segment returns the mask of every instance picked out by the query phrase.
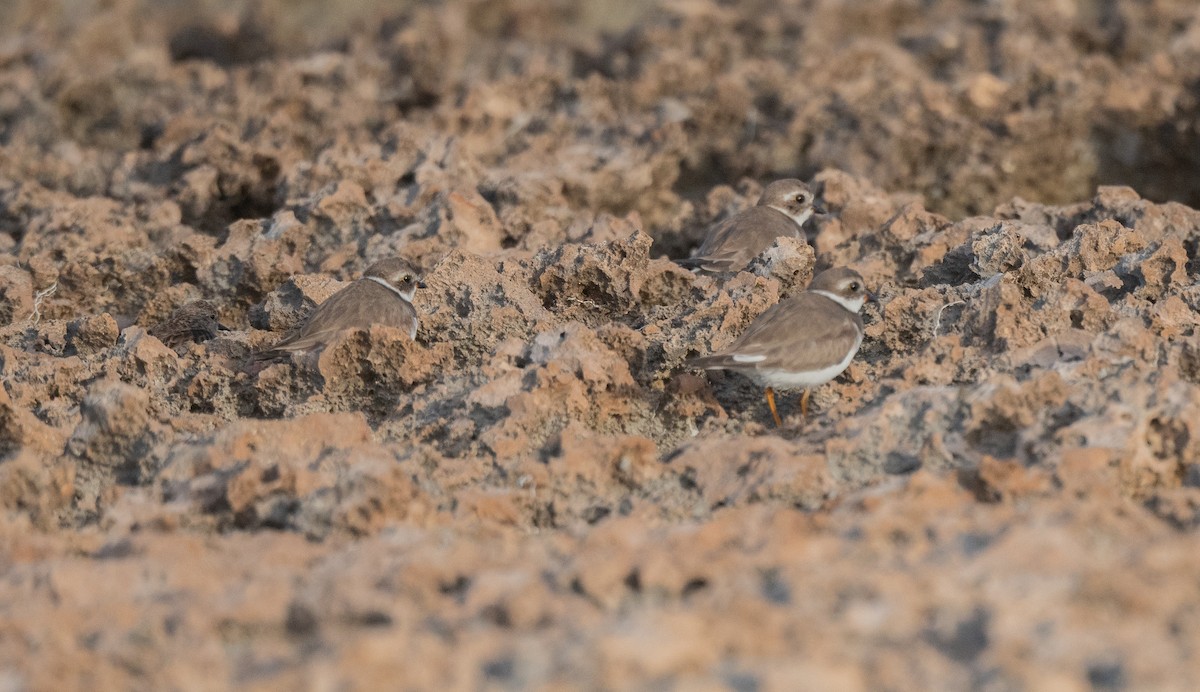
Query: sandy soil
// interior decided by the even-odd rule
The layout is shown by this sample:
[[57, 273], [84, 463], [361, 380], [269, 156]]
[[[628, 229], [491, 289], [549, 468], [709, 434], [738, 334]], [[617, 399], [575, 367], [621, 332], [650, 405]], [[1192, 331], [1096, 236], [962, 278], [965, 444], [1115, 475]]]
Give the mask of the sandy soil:
[[[1192, 0], [1084, 2], [855, 0], [590, 6], [528, 0], [380, 7], [370, 2], [16, 2], [0, 5], [0, 611], [0, 689], [458, 689], [1189, 690], [1200, 681], [1200, 282], [1200, 17]], [[729, 343], [758, 313], [806, 284], [815, 269], [844, 263], [859, 268], [882, 300], [866, 310], [867, 340], [848, 372], [816, 393], [808, 421], [786, 397], [783, 428], [773, 429], [760, 389], [738, 376], [689, 372], [681, 362]], [[403, 255], [425, 271], [417, 341], [386, 327], [343, 334], [319, 357], [247, 372], [243, 364], [374, 259]], [[672, 263], [698, 246], [707, 225], [754, 202], [764, 182], [789, 175], [810, 179], [830, 214], [810, 224], [808, 242], [782, 242], [729, 280], [693, 275]], [[163, 325], [175, 310], [204, 298], [231, 329], [195, 344]]]

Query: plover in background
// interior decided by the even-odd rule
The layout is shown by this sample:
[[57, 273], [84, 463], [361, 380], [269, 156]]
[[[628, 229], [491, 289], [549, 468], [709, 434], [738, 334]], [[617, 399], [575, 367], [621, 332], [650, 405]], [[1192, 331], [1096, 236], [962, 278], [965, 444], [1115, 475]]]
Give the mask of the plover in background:
[[196, 300], [179, 307], [163, 320], [149, 329], [148, 333], [173, 349], [190, 341], [200, 343], [214, 338], [219, 331], [226, 331], [230, 329], [219, 322], [217, 306], [209, 300]]
[[782, 236], [803, 238], [802, 227], [815, 211], [814, 194], [804, 182], [796, 179], [782, 179], [771, 183], [765, 189], [756, 206], [742, 211], [712, 227], [694, 257], [677, 261], [681, 266], [716, 273], [740, 271], [755, 257]]
[[846, 369], [860, 347], [864, 333], [863, 322], [859, 312], [865, 301], [873, 298], [860, 275], [850, 268], [833, 268], [818, 274], [805, 292], [782, 301], [763, 312], [732, 345], [718, 353], [689, 360], [686, 365], [700, 369], [723, 369], [741, 373], [766, 388], [766, 398], [776, 425], [783, 425], [774, 401], [774, 390], [804, 389], [800, 412], [806, 417], [811, 389], [831, 380]]
[[322, 349], [340, 332], [347, 329], [367, 329], [374, 325], [382, 325], [401, 329], [415, 339], [418, 327], [418, 318], [412, 302], [416, 289], [424, 286], [412, 265], [400, 258], [390, 258], [371, 264], [361, 278], [331, 296], [311, 313], [299, 329], [267, 350], [254, 355], [253, 360], [258, 361], [274, 359], [293, 353], [304, 353]]

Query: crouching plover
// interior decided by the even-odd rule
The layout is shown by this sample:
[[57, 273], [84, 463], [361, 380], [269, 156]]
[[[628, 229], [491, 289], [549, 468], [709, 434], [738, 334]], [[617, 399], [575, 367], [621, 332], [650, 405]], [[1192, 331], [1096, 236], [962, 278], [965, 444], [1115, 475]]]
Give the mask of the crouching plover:
[[783, 179], [771, 183], [765, 189], [757, 205], [741, 212], [712, 227], [694, 257], [677, 261], [681, 266], [715, 273], [740, 271], [755, 257], [770, 246], [779, 236], [803, 237], [801, 228], [815, 210], [813, 193], [803, 181], [792, 179]]
[[198, 343], [214, 338], [219, 331], [229, 331], [229, 328], [219, 322], [216, 304], [207, 300], [197, 300], [186, 304], [175, 310], [165, 319], [149, 329], [148, 333], [158, 339], [172, 349], [191, 341]]
[[742, 373], [766, 388], [766, 397], [776, 426], [783, 425], [775, 407], [774, 390], [804, 389], [801, 404], [802, 416], [806, 416], [811, 389], [831, 380], [846, 369], [860, 347], [864, 333], [863, 322], [859, 312], [865, 301], [873, 298], [857, 271], [846, 268], [832, 268], [816, 276], [805, 292], [780, 302], [762, 313], [735, 342], [723, 351], [687, 361], [688, 366], [700, 369], [724, 369]]
[[390, 258], [373, 263], [364, 273], [363, 277], [335, 293], [313, 311], [298, 330], [267, 350], [254, 355], [253, 360], [258, 361], [274, 359], [293, 353], [302, 353], [322, 349], [340, 332], [347, 329], [368, 329], [373, 325], [391, 326], [407, 332], [411, 338], [415, 338], [418, 326], [418, 318], [412, 302], [416, 289], [424, 286], [414, 268], [402, 258]]

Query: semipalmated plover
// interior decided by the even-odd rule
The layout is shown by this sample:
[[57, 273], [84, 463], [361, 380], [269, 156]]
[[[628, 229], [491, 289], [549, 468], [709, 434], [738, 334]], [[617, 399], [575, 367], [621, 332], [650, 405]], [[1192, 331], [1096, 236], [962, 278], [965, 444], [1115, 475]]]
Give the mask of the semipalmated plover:
[[814, 212], [814, 195], [805, 183], [796, 179], [782, 179], [771, 183], [765, 189], [756, 206], [745, 210], [712, 227], [694, 257], [678, 261], [682, 266], [716, 273], [740, 271], [755, 257], [782, 236], [804, 238], [801, 228]]
[[176, 309], [166, 318], [148, 330], [149, 334], [157, 338], [172, 349], [190, 341], [198, 343], [214, 338], [218, 331], [226, 331], [230, 329], [219, 322], [216, 305], [207, 300], [198, 300], [186, 304]]
[[274, 359], [288, 354], [309, 352], [323, 348], [340, 332], [347, 329], [368, 329], [373, 325], [382, 325], [401, 329], [415, 339], [418, 326], [418, 318], [412, 302], [416, 289], [424, 286], [414, 268], [402, 258], [390, 258], [373, 263], [364, 273], [363, 277], [335, 293], [313, 311], [298, 330], [270, 348], [253, 356], [256, 361]]
[[804, 389], [801, 404], [802, 416], [806, 416], [811, 389], [829, 381], [845, 370], [860, 347], [864, 333], [863, 322], [859, 312], [865, 301], [873, 298], [859, 273], [849, 268], [832, 268], [815, 277], [806, 291], [774, 305], [757, 317], [736, 341], [723, 351], [687, 361], [687, 365], [701, 369], [724, 369], [742, 373], [766, 388], [766, 398], [776, 425], [783, 425], [774, 402], [774, 390]]

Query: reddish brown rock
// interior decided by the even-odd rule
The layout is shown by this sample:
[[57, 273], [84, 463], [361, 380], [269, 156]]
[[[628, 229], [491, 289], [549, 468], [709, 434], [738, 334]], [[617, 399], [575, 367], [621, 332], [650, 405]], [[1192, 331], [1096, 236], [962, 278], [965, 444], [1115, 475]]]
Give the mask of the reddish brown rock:
[[[0, 689], [384, 688], [441, 689], [1188, 689], [1196, 675], [1200, 507], [1199, 139], [1200, 25], [1194, 2], [1012, 3], [814, 0], [802, 3], [444, 3], [261, 2], [243, 12], [190, 3], [16, 4], [0, 36]], [[778, 394], [784, 425], [772, 427], [761, 387], [738, 375], [689, 372], [683, 362], [729, 344], [757, 315], [836, 264], [858, 268], [881, 301], [863, 308], [867, 338], [845, 373], [814, 391], [806, 420], [793, 393]], [[383, 328], [345, 332], [322, 353], [248, 370], [244, 362], [376, 259], [401, 255], [422, 269], [417, 339]], [[827, 210], [765, 252], [750, 271], [716, 279], [679, 268], [712, 224], [755, 203], [767, 182], [803, 177]], [[231, 329], [196, 343], [157, 327], [178, 308], [208, 302]]]
[[67, 342], [68, 348], [81, 355], [91, 355], [110, 348], [116, 344], [119, 333], [116, 321], [110, 314], [104, 314], [82, 318], [73, 321], [67, 325]]
[[32, 280], [28, 272], [15, 265], [0, 265], [0, 324], [9, 325], [32, 316], [34, 304], [34, 298], [32, 286]]

